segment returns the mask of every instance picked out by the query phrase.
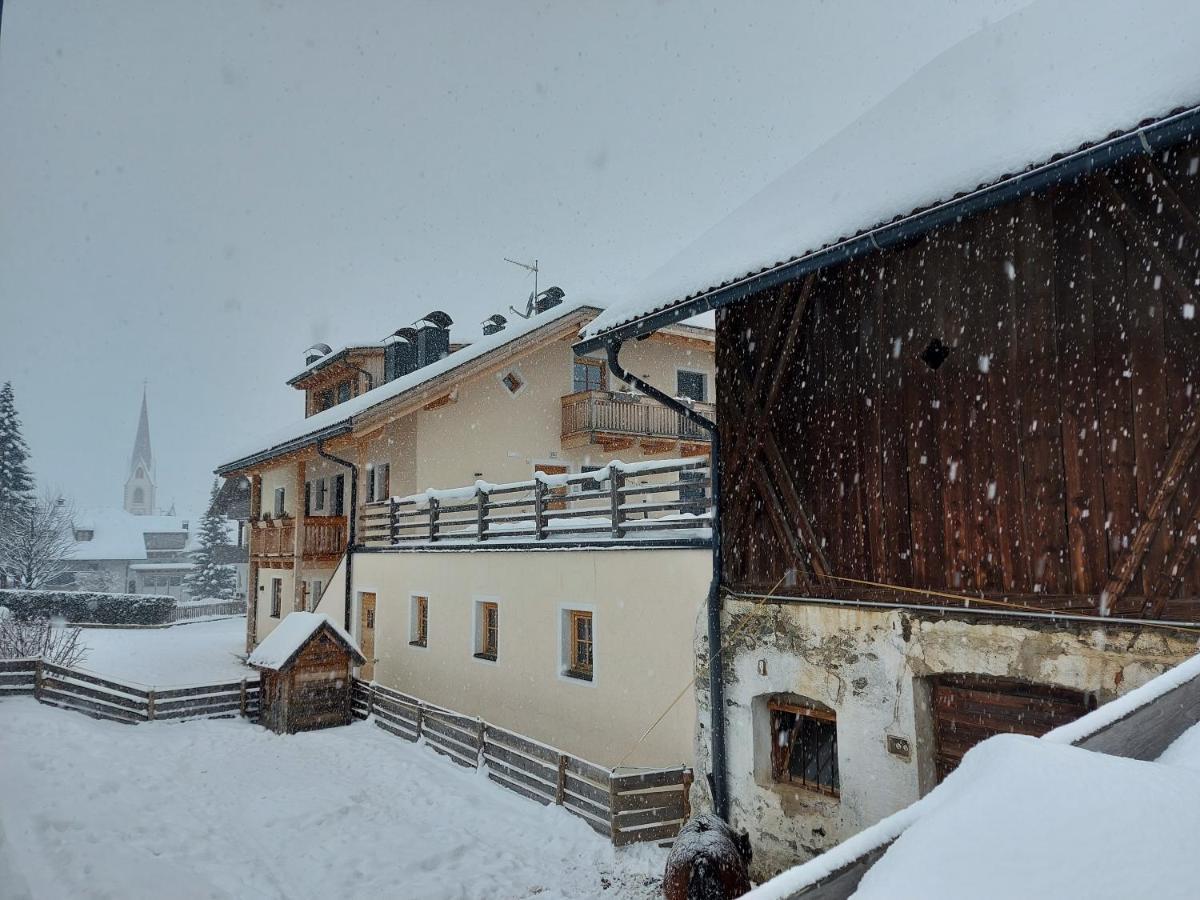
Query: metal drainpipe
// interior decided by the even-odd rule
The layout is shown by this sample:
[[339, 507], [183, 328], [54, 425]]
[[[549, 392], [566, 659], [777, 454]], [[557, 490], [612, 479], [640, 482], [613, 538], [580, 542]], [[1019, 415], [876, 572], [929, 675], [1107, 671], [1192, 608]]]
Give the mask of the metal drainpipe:
[[714, 808], [724, 821], [729, 819], [726, 756], [723, 671], [720, 659], [722, 644], [720, 583], [722, 568], [722, 546], [720, 522], [720, 438], [716, 424], [654, 386], [623, 369], [618, 358], [623, 341], [617, 341], [606, 344], [607, 359], [610, 370], [621, 380], [636, 387], [655, 400], [705, 430], [710, 436], [711, 455], [712, 529], [712, 573], [707, 599], [707, 637], [709, 648], [709, 668], [711, 757]]
[[345, 593], [344, 598], [344, 629], [351, 634], [352, 596], [352, 571], [353, 555], [356, 543], [358, 468], [356, 464], [329, 453], [323, 448], [323, 441], [318, 440], [315, 446], [318, 455], [331, 462], [348, 468], [351, 474], [346, 559]]

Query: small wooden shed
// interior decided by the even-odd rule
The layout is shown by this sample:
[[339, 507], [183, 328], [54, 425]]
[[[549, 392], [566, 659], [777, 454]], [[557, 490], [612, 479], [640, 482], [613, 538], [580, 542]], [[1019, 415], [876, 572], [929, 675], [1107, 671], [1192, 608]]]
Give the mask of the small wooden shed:
[[261, 671], [260, 724], [278, 733], [290, 733], [349, 724], [351, 720], [352, 666], [364, 664], [366, 660], [352, 638], [323, 613], [295, 612], [288, 615], [250, 655], [247, 663]]

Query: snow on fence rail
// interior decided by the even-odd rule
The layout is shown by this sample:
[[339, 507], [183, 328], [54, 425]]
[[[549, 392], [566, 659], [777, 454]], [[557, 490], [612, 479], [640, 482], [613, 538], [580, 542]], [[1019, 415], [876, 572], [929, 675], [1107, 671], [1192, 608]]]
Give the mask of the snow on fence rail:
[[236, 600], [201, 602], [188, 602], [177, 604], [167, 617], [167, 622], [171, 623], [196, 619], [212, 616], [233, 616], [246, 614], [246, 603], [244, 599]]
[[224, 717], [237, 715], [257, 720], [259, 703], [259, 682], [257, 677], [221, 683], [162, 689], [132, 685], [32, 658], [0, 661], [0, 697], [15, 695], [33, 695], [41, 703], [82, 712], [92, 717], [133, 724], [155, 720]]
[[652, 461], [629, 464], [614, 462], [587, 473], [552, 475], [539, 472], [533, 480], [496, 485], [481, 481], [466, 487], [438, 490], [365, 504], [361, 514], [359, 539], [368, 546], [394, 546], [412, 542], [564, 539], [597, 541], [631, 539], [709, 537], [711, 525], [709, 490], [712, 482], [708, 458]]
[[690, 815], [689, 791], [692, 780], [692, 770], [682, 766], [627, 774], [616, 772], [479, 719], [441, 708], [389, 688], [355, 679], [352, 694], [352, 712], [359, 719], [373, 718], [377, 726], [408, 741], [422, 740], [457, 764], [474, 769], [484, 766], [491, 781], [540, 804], [559, 804], [618, 845], [673, 838]]

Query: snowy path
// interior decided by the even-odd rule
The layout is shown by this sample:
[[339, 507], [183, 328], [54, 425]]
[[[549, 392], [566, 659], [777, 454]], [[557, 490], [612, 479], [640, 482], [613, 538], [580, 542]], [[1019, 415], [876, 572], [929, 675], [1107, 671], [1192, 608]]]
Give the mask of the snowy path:
[[407, 744], [366, 723], [294, 736], [278, 736], [239, 720], [127, 725], [97, 721], [20, 697], [0, 701], [0, 900], [76, 898], [328, 898], [595, 898], [626, 900], [655, 897], [664, 852], [647, 846], [618, 851], [565, 811], [542, 807], [495, 786], [481, 774], [461, 769], [427, 748]]
[[163, 687], [239, 679], [255, 673], [240, 663], [239, 656], [245, 652], [246, 621], [244, 616], [177, 625], [167, 628], [85, 628], [82, 632], [82, 640], [89, 648], [86, 657], [77, 667], [113, 679], [150, 686]]

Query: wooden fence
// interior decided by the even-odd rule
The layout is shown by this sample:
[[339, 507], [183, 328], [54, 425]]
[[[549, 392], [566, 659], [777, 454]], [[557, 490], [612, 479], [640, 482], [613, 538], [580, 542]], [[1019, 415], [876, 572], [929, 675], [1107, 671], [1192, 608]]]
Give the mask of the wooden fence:
[[484, 541], [490, 540], [605, 539], [610, 540], [666, 533], [683, 536], [685, 532], [712, 527], [708, 493], [711, 483], [709, 459], [697, 458], [629, 464], [614, 462], [598, 471], [563, 475], [540, 475], [533, 480], [496, 485], [480, 482], [473, 486], [448, 490], [432, 490], [422, 494], [364, 504], [358, 538], [369, 546], [388, 546], [409, 542], [449, 540]]
[[32, 695], [42, 703], [79, 711], [96, 718], [128, 723], [162, 720], [240, 716], [256, 721], [259, 707], [259, 681], [257, 677], [221, 683], [162, 689], [136, 686], [35, 659], [0, 660], [0, 697], [15, 695]]
[[636, 842], [672, 839], [691, 813], [688, 796], [693, 772], [685, 766], [621, 774], [477, 718], [463, 715], [388, 688], [356, 679], [353, 686], [353, 714], [361, 720], [372, 716], [377, 726], [408, 741], [423, 739], [425, 743], [457, 764], [473, 769], [484, 766], [491, 781], [543, 805], [559, 804], [619, 846]]
[[191, 603], [177, 605], [169, 614], [166, 621], [170, 623], [185, 621], [212, 616], [229, 616], [244, 615], [246, 611], [246, 601], [242, 599], [226, 601], [216, 601], [208, 603]]

